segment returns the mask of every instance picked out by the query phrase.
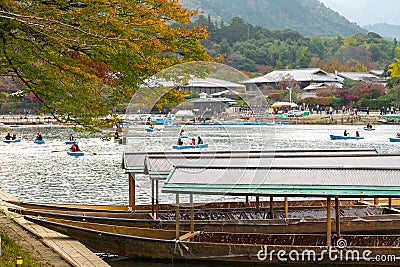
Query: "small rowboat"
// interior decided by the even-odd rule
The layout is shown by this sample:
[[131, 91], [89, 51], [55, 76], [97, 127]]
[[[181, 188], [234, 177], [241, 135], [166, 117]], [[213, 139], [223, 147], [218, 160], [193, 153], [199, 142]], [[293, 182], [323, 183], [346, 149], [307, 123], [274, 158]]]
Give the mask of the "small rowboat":
[[155, 130], [156, 129], [150, 128], [146, 128], [146, 132], [154, 132]]
[[394, 138], [389, 138], [390, 142], [400, 142], [400, 137], [392, 137]]
[[71, 151], [67, 151], [68, 155], [73, 156], [84, 156], [84, 152], [80, 151], [76, 152]]
[[202, 148], [207, 148], [208, 146], [208, 145], [206, 142], [205, 144], [191, 145], [176, 145], [172, 146], [173, 149], [177, 149], [180, 150], [185, 149]]
[[376, 129], [374, 128], [372, 128], [364, 127], [364, 130], [368, 131], [372, 131]]
[[11, 139], [9, 140], [3, 140], [3, 142], [8, 143], [14, 143], [21, 142], [21, 139]]
[[180, 135], [179, 138], [188, 138], [188, 136], [186, 135]]
[[330, 135], [330, 137], [332, 140], [336, 140], [343, 139], [343, 140], [350, 139], [364, 139], [364, 137], [358, 136], [359, 137], [353, 136], [348, 136], [334, 135]]
[[35, 140], [34, 143], [37, 144], [43, 144], [46, 142], [43, 140]]

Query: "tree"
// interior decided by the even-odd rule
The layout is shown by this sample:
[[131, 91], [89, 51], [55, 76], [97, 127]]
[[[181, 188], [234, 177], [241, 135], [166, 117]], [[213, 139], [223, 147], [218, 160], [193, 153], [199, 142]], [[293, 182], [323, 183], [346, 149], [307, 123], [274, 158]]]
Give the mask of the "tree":
[[177, 1], [157, 0], [127, 1], [101, 1], [97, 0], [71, 1], [25, 1], [3, 0], [0, 4], [0, 76], [11, 76], [20, 80], [26, 93], [33, 93], [42, 104], [42, 111], [51, 113], [59, 122], [72, 122], [83, 125], [89, 129], [101, 125], [101, 121], [94, 118], [105, 115], [116, 106], [128, 102], [143, 79], [167, 67], [184, 62], [210, 59], [199, 40], [206, 38], [207, 34], [205, 27], [195, 26], [191, 28], [185, 27], [195, 13], [183, 8]]
[[[395, 58], [395, 62], [393, 63], [389, 66], [389, 70], [391, 77], [396, 76], [400, 76], [400, 60], [399, 58]], [[397, 47], [397, 56], [400, 57], [400, 47]]]

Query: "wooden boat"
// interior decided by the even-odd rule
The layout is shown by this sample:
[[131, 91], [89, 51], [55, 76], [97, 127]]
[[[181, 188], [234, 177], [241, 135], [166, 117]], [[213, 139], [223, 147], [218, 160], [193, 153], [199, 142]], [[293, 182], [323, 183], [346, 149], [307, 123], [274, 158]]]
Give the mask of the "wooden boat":
[[208, 144], [206, 143], [202, 144], [192, 145], [176, 145], [172, 146], [173, 149], [177, 149], [179, 150], [186, 149], [203, 148], [208, 148]]
[[21, 139], [12, 139], [8, 140], [3, 140], [4, 143], [16, 143], [21, 142]]
[[[93, 212], [124, 213], [145, 212], [147, 213], [152, 211], [152, 204], [136, 205], [134, 210], [127, 206], [123, 205], [95, 205], [60, 203], [36, 202], [30, 202], [6, 200], [9, 203], [20, 207], [26, 209], [60, 211], [75, 211], [84, 213]], [[196, 204], [196, 209], [209, 210], [223, 210], [227, 211], [234, 210], [242, 210], [246, 209], [248, 210], [257, 208], [257, 202], [212, 202], [210, 203], [200, 203]], [[289, 201], [290, 209], [308, 209], [317, 208], [321, 209], [325, 205], [325, 201], [314, 199], [316, 200], [305, 200]], [[340, 204], [344, 206], [365, 208], [365, 205], [356, 200], [341, 200]], [[168, 211], [175, 210], [175, 205], [167, 204], [159, 204], [159, 211]], [[269, 201], [258, 201], [258, 208], [264, 209], [270, 206]], [[284, 201], [274, 201], [274, 207], [277, 209], [284, 207]], [[189, 208], [189, 203], [181, 203], [180, 206], [182, 209]]]
[[400, 137], [392, 137], [388, 139], [391, 141], [389, 142], [400, 142]]
[[69, 156], [73, 156], [77, 157], [80, 156], [84, 156], [84, 152], [82, 151], [72, 152], [74, 151], [67, 151], [67, 153]]
[[46, 142], [43, 140], [34, 140], [34, 143], [37, 144], [43, 144]]
[[364, 139], [364, 137], [358, 136], [359, 137], [354, 136], [350, 136], [334, 135], [330, 135], [330, 138], [333, 140], [338, 140], [343, 139], [341, 140], [352, 139]]
[[79, 143], [79, 141], [77, 140], [73, 141], [66, 141], [65, 144], [68, 145], [72, 145], [75, 141], [75, 143]]
[[[233, 213], [232, 216], [202, 216], [204, 213], [195, 213], [195, 229], [203, 231], [219, 231], [241, 233], [253, 233], [257, 232], [268, 233], [326, 233], [326, 220], [323, 216], [303, 218], [299, 217], [293, 212], [288, 219], [281, 217], [277, 219], [268, 219], [264, 216], [255, 216], [251, 219], [252, 216], [244, 216], [240, 219], [237, 219], [240, 215]], [[92, 213], [83, 213], [79, 214], [71, 211], [61, 211], [55, 212], [49, 211], [8, 209], [19, 214], [52, 219], [65, 219], [65, 220], [121, 226], [127, 226], [171, 230], [175, 229], [176, 222], [173, 218], [176, 214], [171, 214], [168, 219], [154, 219], [150, 213], [116, 213], [112, 214], [104, 212]], [[341, 233], [362, 234], [400, 234], [400, 214], [387, 214], [385, 215], [351, 216], [343, 216], [340, 220]], [[189, 217], [189, 211], [182, 211], [180, 214], [180, 229], [187, 231], [190, 230], [191, 225]], [[335, 224], [334, 219], [332, 221], [332, 228]], [[249, 215], [251, 213], [241, 213], [241, 215], [245, 214]]]
[[[130, 257], [138, 257], [171, 260], [197, 260], [219, 262], [252, 263], [279, 263], [277, 255], [269, 254], [273, 250], [281, 255], [286, 254], [287, 256], [294, 251], [302, 252], [306, 250], [308, 254], [313, 250], [312, 257], [300, 259], [302, 264], [318, 264], [324, 266], [330, 265], [347, 264], [351, 261], [358, 264], [366, 264], [371, 259], [380, 255], [392, 256], [391, 260], [383, 263], [390, 265], [397, 266], [396, 258], [400, 256], [400, 235], [389, 236], [375, 235], [341, 235], [340, 244], [337, 237], [332, 237], [331, 242], [338, 245], [332, 249], [343, 249], [346, 258], [338, 257], [334, 260], [326, 255], [328, 242], [325, 234], [285, 234], [241, 233], [194, 231], [192, 232], [174, 231], [117, 226], [112, 226], [104, 224], [92, 224], [84, 222], [76, 222], [65, 220], [54, 220], [25, 217], [29, 221], [66, 235], [78, 240], [99, 252], [105, 252]], [[368, 258], [362, 258], [346, 254], [347, 251], [361, 251], [356, 255], [360, 256], [364, 251], [368, 251]]]

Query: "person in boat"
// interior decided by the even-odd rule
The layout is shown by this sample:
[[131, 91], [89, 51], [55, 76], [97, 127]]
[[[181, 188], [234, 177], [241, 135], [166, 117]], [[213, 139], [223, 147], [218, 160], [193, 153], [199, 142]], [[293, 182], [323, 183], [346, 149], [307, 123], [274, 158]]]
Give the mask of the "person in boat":
[[16, 140], [17, 138], [17, 137], [16, 133], [13, 133], [12, 140]]
[[181, 136], [186, 136], [186, 133], [182, 128], [179, 134]]
[[400, 132], [398, 132], [396, 137], [399, 138], [400, 138]]
[[114, 134], [115, 139], [119, 139], [119, 133], [117, 128]]
[[348, 135], [347, 130], [344, 130], [344, 136], [347, 136]]
[[360, 135], [358, 131], [356, 131], [356, 137], [360, 137]]
[[151, 124], [149, 127], [150, 129], [154, 129], [154, 125]]
[[199, 136], [198, 135], [198, 139], [197, 143], [199, 144], [203, 144], [203, 141], [201, 137]]
[[372, 128], [372, 126], [369, 122], [366, 127], [367, 128]]
[[192, 138], [190, 145], [196, 145], [196, 143], [195, 138]]
[[81, 151], [77, 143], [75, 142], [74, 142], [71, 147], [71, 151], [74, 152], [80, 152]]
[[36, 140], [40, 141], [44, 139], [43, 138], [41, 134], [42, 133], [37, 133]]
[[6, 140], [10, 140], [12, 137], [9, 132], [5, 137]]
[[74, 141], [75, 139], [72, 133], [71, 133], [69, 137], [69, 141]]
[[181, 138], [178, 138], [177, 145], [183, 145], [183, 142]]

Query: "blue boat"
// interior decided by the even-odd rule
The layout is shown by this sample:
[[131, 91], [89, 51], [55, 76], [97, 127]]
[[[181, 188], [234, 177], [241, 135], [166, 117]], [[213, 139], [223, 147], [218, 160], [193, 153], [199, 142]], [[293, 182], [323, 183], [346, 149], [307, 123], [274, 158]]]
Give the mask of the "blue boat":
[[186, 135], [180, 135], [179, 138], [190, 138]]
[[364, 127], [364, 130], [369, 131], [375, 130], [375, 128], [372, 128]]
[[390, 142], [400, 142], [400, 137], [392, 137], [394, 138], [389, 138]]
[[4, 143], [14, 143], [21, 142], [21, 139], [12, 139], [8, 140], [3, 140]]
[[43, 144], [46, 142], [43, 140], [35, 140], [34, 143], [37, 144]]
[[154, 132], [155, 130], [156, 129], [150, 128], [146, 128], [146, 132]]
[[173, 149], [177, 149], [179, 150], [186, 149], [203, 148], [208, 148], [208, 144], [206, 142], [205, 144], [191, 145], [176, 145], [172, 146]]
[[70, 156], [84, 156], [84, 152], [80, 151], [76, 152], [71, 151], [67, 151], [67, 154]]
[[359, 137], [354, 136], [350, 136], [334, 135], [330, 135], [330, 138], [333, 140], [340, 140], [355, 139], [364, 139], [364, 137], [358, 136]]

